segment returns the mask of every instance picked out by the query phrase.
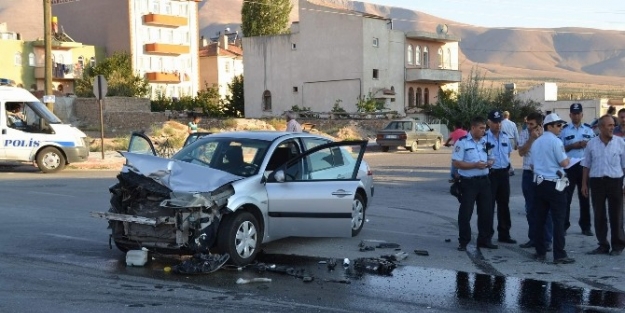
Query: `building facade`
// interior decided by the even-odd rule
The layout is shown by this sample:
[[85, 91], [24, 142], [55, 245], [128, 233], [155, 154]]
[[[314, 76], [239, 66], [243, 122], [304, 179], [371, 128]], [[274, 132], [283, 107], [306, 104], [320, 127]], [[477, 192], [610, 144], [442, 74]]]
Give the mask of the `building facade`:
[[199, 91], [198, 80], [198, 71], [199, 67], [198, 50], [199, 43], [198, 32], [198, 0], [82, 0], [66, 4], [53, 6], [53, 15], [58, 16], [65, 28], [71, 32], [73, 38], [78, 41], [105, 47], [108, 54], [125, 51], [132, 55], [132, 65], [137, 74], [147, 79], [150, 84], [152, 97], [161, 94], [168, 97], [193, 96]]
[[[457, 88], [457, 84], [461, 79], [461, 74], [458, 70], [458, 40], [446, 34], [408, 33], [394, 29], [390, 19], [370, 14], [353, 11], [305, 0], [299, 0], [299, 21], [292, 24], [290, 34], [271, 36], [243, 37], [243, 46], [245, 50], [244, 67], [245, 111], [247, 117], [278, 116], [295, 106], [308, 108], [316, 112], [330, 112], [336, 104], [348, 112], [356, 112], [358, 99], [371, 98], [383, 103], [387, 109], [403, 114], [414, 113], [410, 109], [426, 102], [434, 102], [439, 88]], [[444, 52], [442, 59], [432, 54], [431, 50]], [[419, 55], [417, 64], [415, 54], [417, 47], [422, 51]], [[412, 59], [409, 63], [409, 47], [412, 47]], [[416, 96], [420, 87], [421, 95]]]
[[[217, 86], [221, 100], [230, 94], [228, 87], [235, 77], [243, 74], [243, 52], [240, 43], [237, 39], [231, 40], [228, 35], [224, 33], [217, 37], [215, 42], [207, 43], [203, 44], [199, 52], [200, 76], [199, 85], [201, 89], [207, 86]], [[201, 40], [203, 43], [205, 40]]]

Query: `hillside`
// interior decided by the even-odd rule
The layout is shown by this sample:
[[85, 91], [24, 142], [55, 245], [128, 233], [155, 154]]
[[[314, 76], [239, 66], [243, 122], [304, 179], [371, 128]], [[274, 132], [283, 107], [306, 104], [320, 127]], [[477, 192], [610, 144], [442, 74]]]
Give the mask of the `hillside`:
[[[496, 28], [487, 28], [457, 23], [420, 12], [401, 8], [340, 0], [328, 1], [345, 4], [356, 10], [394, 18], [394, 28], [402, 30], [412, 30], [416, 29], [433, 32], [438, 24], [444, 23], [449, 25], [449, 32], [460, 37], [460, 68], [466, 75], [476, 66], [490, 80], [497, 84], [510, 81], [522, 81], [519, 87], [523, 88], [525, 84], [530, 85], [546, 80], [555, 81], [566, 87], [565, 82], [574, 82], [584, 84], [586, 89], [614, 90], [625, 84], [625, 32], [576, 28], [540, 29]], [[23, 18], [26, 16], [42, 16], [42, 4], [40, 0], [0, 0], [0, 22], [7, 22], [10, 30], [19, 32], [27, 41], [42, 36], [42, 19]], [[228, 27], [233, 30], [239, 29], [242, 0], [212, 0], [199, 3], [200, 34], [209, 37]], [[291, 15], [291, 20], [298, 20], [297, 1], [294, 1], [294, 8]], [[64, 28], [71, 36], [71, 28]]]

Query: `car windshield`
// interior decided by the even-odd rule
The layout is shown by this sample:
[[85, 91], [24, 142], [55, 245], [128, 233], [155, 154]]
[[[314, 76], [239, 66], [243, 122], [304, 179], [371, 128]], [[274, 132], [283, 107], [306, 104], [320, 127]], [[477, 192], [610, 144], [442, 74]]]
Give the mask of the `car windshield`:
[[252, 176], [257, 174], [271, 143], [270, 141], [250, 139], [214, 137], [209, 136], [198, 140], [180, 150], [173, 158], [174, 159], [220, 170], [236, 175], [246, 177]]
[[413, 129], [412, 128], [413, 122], [407, 121], [392, 121], [394, 122], [390, 122], [385, 128], [385, 130], [405, 130], [409, 131]]

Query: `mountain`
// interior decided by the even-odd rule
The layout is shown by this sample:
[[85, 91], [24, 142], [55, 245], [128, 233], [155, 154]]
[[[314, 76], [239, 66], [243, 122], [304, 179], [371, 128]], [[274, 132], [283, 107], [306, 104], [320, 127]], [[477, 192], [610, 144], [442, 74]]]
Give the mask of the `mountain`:
[[[342, 0], [325, 0], [332, 3], [345, 5], [354, 10], [394, 18], [394, 29], [405, 30], [420, 30], [434, 32], [438, 24], [448, 24], [449, 33], [461, 37], [459, 62], [461, 69], [466, 75], [476, 68], [489, 79], [495, 81], [517, 81], [528, 80], [532, 83], [544, 80], [563, 82], [575, 82], [585, 84], [619, 86], [625, 85], [625, 32], [617, 31], [577, 28], [538, 29], [534, 28], [489, 28], [463, 24], [408, 9]], [[42, 0], [0, 0], [0, 22], [7, 22], [9, 30], [21, 33], [24, 39], [30, 40], [41, 37], [43, 18], [26, 18], [43, 16]], [[199, 3], [199, 18], [200, 34], [210, 38], [227, 27], [234, 31], [240, 29], [240, 13], [243, 0], [210, 0]], [[294, 1], [294, 8], [291, 14], [292, 22], [298, 19], [297, 1]], [[71, 30], [66, 27], [66, 30], [71, 37]]]

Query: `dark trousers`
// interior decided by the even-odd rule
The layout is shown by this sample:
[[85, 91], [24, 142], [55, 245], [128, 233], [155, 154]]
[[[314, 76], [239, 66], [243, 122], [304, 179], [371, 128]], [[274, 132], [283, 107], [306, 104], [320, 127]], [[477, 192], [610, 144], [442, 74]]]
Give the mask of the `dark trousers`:
[[[625, 235], [623, 227], [623, 201], [622, 178], [590, 178], [590, 188], [594, 215], [596, 236], [601, 247], [609, 249], [610, 245], [607, 240], [607, 235], [608, 229], [607, 218], [609, 217], [610, 228], [611, 232], [611, 242], [613, 250], [622, 250], [625, 246]], [[606, 199], [607, 201], [607, 216], [606, 215]]]
[[491, 184], [492, 198], [492, 209], [494, 213], [495, 205], [497, 208], [497, 222], [498, 239], [506, 239], [510, 238], [510, 234], [511, 222], [509, 205], [510, 191], [510, 180], [509, 169], [494, 169], [490, 171], [489, 177]]
[[[528, 224], [528, 237], [530, 242], [534, 244], [535, 240], [534, 237], [536, 233], [535, 208], [535, 186], [533, 174], [532, 170], [524, 170], [522, 177], [522, 190], [525, 201], [526, 216]], [[553, 231], [553, 224], [551, 214], [549, 211], [545, 224], [544, 229], [545, 236], [544, 240], [546, 244], [550, 245], [552, 241]]]
[[590, 202], [589, 198], [583, 196], [581, 192], [582, 180], [582, 166], [578, 163], [565, 171], [569, 180], [569, 185], [566, 190], [567, 194], [567, 208], [565, 226], [565, 230], [570, 227], [570, 209], [574, 191], [577, 189], [580, 211], [579, 225], [582, 230], [591, 230]]
[[480, 244], [490, 243], [492, 236], [493, 213], [492, 206], [491, 188], [488, 176], [484, 176], [477, 178], [461, 178], [461, 185], [462, 191], [461, 202], [458, 215], [459, 239], [459, 243], [465, 245], [471, 241], [471, 228], [470, 223], [474, 207], [477, 203], [478, 235], [477, 243]]
[[[553, 224], [553, 257], [556, 259], [567, 257], [566, 251], [564, 250], [565, 244], [565, 225], [567, 198], [566, 197], [566, 190], [558, 191], [555, 188], [555, 182], [548, 181], [544, 181], [535, 186], [535, 208], [536, 234], [534, 238], [544, 238], [545, 223], [547, 222], [548, 214], [551, 213]], [[536, 253], [539, 255], [546, 255], [546, 247], [544, 239], [535, 241]]]

